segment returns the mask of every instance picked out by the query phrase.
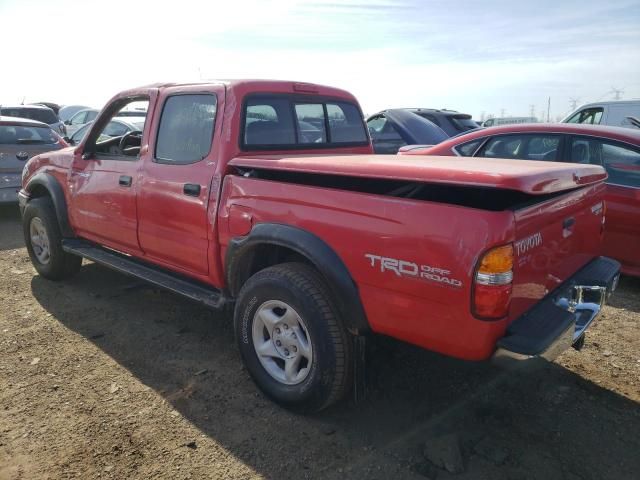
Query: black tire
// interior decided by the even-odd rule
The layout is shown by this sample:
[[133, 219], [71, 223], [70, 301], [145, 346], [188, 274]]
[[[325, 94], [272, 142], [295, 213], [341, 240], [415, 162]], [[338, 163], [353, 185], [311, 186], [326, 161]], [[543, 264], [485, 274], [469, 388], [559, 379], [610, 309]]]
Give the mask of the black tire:
[[[35, 268], [42, 277], [52, 280], [61, 280], [69, 278], [78, 272], [82, 263], [82, 258], [65, 252], [62, 248], [62, 237], [54, 207], [50, 197], [40, 197], [30, 200], [27, 204], [23, 214], [23, 232], [28, 253]], [[49, 241], [49, 260], [45, 263], [41, 262], [34, 251], [30, 233], [31, 222], [36, 218], [40, 219], [45, 230]]]
[[[349, 335], [343, 326], [324, 281], [314, 269], [302, 263], [286, 263], [267, 268], [253, 275], [243, 286], [238, 297], [235, 310], [234, 323], [237, 340], [244, 363], [258, 387], [270, 398], [285, 408], [301, 412], [313, 412], [321, 410], [340, 400], [349, 388], [352, 375], [351, 346]], [[301, 383], [290, 385], [278, 381], [263, 367], [253, 344], [252, 330], [258, 309], [267, 302], [274, 300], [284, 302], [292, 307], [304, 322], [308, 331], [308, 338], [313, 350], [313, 360], [306, 377]]]

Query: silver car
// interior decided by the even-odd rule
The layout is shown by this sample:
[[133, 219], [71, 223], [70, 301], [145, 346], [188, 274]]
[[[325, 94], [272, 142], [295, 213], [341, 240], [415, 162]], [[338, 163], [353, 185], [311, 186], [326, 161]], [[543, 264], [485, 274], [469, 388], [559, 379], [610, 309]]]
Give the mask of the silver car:
[[47, 124], [54, 130], [62, 136], [66, 135], [66, 128], [63, 122], [58, 117], [51, 108], [41, 105], [22, 105], [12, 106], [0, 105], [0, 116], [15, 117], [29, 119]]
[[71, 137], [74, 133], [84, 125], [92, 122], [98, 115], [99, 111], [94, 109], [85, 109], [79, 111], [70, 118], [64, 122], [66, 127], [67, 136]]
[[21, 175], [25, 164], [30, 157], [48, 151], [61, 149], [67, 146], [63, 139], [45, 123], [26, 119], [0, 116], [0, 204], [17, 202], [17, 193], [21, 185]]
[[[133, 131], [141, 131], [144, 129], [145, 117], [114, 117], [107, 125], [104, 129], [99, 138], [98, 141], [103, 141], [115, 137], [120, 136]], [[72, 145], [76, 145], [80, 143], [91, 127], [94, 122], [91, 122], [79, 128], [67, 141]]]

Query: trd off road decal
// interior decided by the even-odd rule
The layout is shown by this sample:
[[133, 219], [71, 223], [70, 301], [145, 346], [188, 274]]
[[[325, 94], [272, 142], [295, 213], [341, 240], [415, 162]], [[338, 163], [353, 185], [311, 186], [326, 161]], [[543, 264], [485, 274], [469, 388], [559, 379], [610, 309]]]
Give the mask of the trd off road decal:
[[520, 256], [535, 248], [543, 244], [543, 238], [541, 233], [538, 232], [534, 234], [521, 240], [519, 240], [514, 243], [516, 255]]
[[413, 262], [402, 260], [371, 254], [364, 254], [369, 261], [370, 266], [378, 269], [383, 273], [387, 271], [392, 272], [399, 277], [408, 277], [419, 278], [455, 287], [462, 287], [462, 282], [449, 276], [451, 271], [427, 265], [420, 265]]

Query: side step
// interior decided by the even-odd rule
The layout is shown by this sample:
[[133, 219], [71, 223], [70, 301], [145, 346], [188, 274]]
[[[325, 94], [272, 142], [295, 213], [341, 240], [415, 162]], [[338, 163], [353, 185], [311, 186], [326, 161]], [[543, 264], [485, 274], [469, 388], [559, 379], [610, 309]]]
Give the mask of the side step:
[[98, 246], [86, 241], [75, 239], [63, 239], [62, 246], [66, 252], [80, 256], [130, 276], [136, 277], [157, 286], [181, 295], [215, 309], [223, 309], [228, 300], [220, 291], [160, 268], [142, 262], [124, 254]]

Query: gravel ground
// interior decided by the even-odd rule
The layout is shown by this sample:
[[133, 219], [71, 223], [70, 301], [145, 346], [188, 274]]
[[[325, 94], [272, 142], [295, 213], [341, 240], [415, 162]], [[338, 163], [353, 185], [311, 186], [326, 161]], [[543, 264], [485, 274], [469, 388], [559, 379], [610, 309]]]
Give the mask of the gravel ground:
[[444, 479], [640, 479], [640, 333], [640, 280], [623, 277], [619, 290], [589, 334], [583, 351], [568, 351], [555, 362], [508, 372], [485, 364], [456, 361], [384, 338], [375, 339], [370, 367], [370, 396], [358, 404], [348, 400], [319, 415], [306, 417], [291, 414], [273, 405], [258, 392], [241, 364], [229, 320], [185, 300], [88, 262], [73, 280], [56, 284], [40, 278], [31, 267], [23, 242], [17, 208], [0, 207], [0, 479], [130, 478], [215, 479], [291, 478]]

